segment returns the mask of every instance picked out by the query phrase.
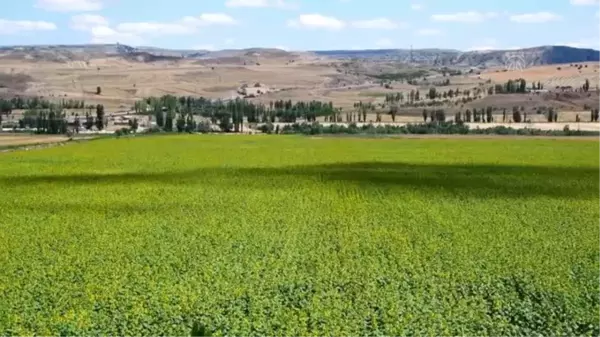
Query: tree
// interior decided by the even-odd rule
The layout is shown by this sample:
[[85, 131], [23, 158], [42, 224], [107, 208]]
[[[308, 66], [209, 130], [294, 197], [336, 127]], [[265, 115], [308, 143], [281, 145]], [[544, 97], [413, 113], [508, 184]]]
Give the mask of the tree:
[[392, 105], [390, 108], [390, 112], [392, 119], [393, 122], [395, 122], [396, 116], [398, 111], [398, 107], [396, 105]]
[[480, 113], [477, 109], [474, 108], [473, 111], [473, 116], [474, 122], [481, 122]]
[[445, 112], [443, 109], [438, 109], [440, 110], [436, 110], [435, 115], [435, 120], [438, 122], [445, 122], [446, 119]]
[[164, 130], [169, 132], [173, 131], [173, 124], [174, 114], [172, 110], [170, 109], [168, 109], [166, 113], [166, 115], [164, 125]]
[[436, 88], [433, 88], [433, 87], [429, 89], [428, 98], [430, 99], [434, 99], [436, 96]]
[[75, 114], [74, 124], [75, 132], [78, 133], [79, 133], [80, 127], [81, 127], [81, 123], [78, 114]]
[[423, 109], [422, 114], [424, 122], [427, 122], [427, 118], [428, 114], [426, 109]]
[[503, 111], [503, 121], [505, 124], [507, 115], [506, 112], [506, 108], [504, 108]]
[[462, 117], [462, 112], [460, 111], [455, 114], [455, 122], [457, 123], [461, 123], [463, 122]]
[[155, 107], [155, 116], [156, 124], [159, 128], [163, 128], [164, 126], [164, 115], [162, 109], [159, 108], [157, 104]]
[[179, 113], [177, 118], [176, 125], [177, 131], [181, 133], [182, 132], [185, 130], [186, 122], [184, 115], [181, 113]]
[[520, 93], [525, 93], [526, 91], [526, 83], [525, 79], [520, 79], [520, 83], [519, 90]]
[[366, 122], [367, 114], [367, 107], [362, 105], [361, 106], [363, 118], [363, 122]]
[[587, 80], [586, 78], [585, 83], [583, 87], [584, 92], [588, 92], [589, 90], [590, 84], [588, 78]]
[[101, 94], [101, 88], [99, 85], [96, 89], [96, 94], [99, 95]]
[[191, 133], [196, 129], [196, 123], [191, 113], [188, 113], [186, 120], [186, 124], [185, 128], [186, 132]]
[[521, 113], [520, 112], [518, 108], [519, 107], [515, 107], [517, 106], [513, 107], [513, 122], [517, 123], [521, 123], [522, 119]]
[[551, 106], [548, 110], [547, 117], [547, 121], [549, 122], [553, 122], [555, 120], [554, 115], [555, 114], [553, 106], [552, 108]]
[[86, 130], [91, 130], [94, 124], [94, 119], [92, 115], [90, 113], [86, 112], [86, 119], [84, 127], [85, 125]]
[[95, 124], [98, 130], [103, 130], [104, 128], [104, 117], [105, 115], [104, 110], [104, 106], [100, 104], [99, 103], [96, 107], [96, 119]]
[[[223, 132], [229, 132], [233, 129], [233, 125], [230, 120], [231, 116], [229, 113], [221, 113], [218, 118], [219, 122], [219, 126]], [[272, 125], [271, 123], [271, 127], [272, 129]]]
[[134, 133], [136, 133], [139, 126], [139, 124], [137, 118], [132, 119], [134, 120], [129, 120], [129, 122], [130, 130]]

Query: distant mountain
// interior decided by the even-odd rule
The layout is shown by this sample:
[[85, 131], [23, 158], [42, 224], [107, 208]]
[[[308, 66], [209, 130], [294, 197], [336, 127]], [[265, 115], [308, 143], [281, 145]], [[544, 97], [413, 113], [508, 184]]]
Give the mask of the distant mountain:
[[21, 59], [31, 61], [64, 62], [77, 61], [87, 61], [94, 58], [111, 57], [122, 57], [129, 60], [141, 62], [174, 61], [185, 59], [202, 59], [239, 58], [253, 60], [257, 57], [276, 57], [294, 59], [299, 53], [270, 48], [253, 48], [237, 50], [222, 50], [218, 51], [200, 50], [175, 50], [152, 47], [133, 47], [122, 44], [90, 44], [88, 45], [45, 45], [23, 46], [0, 46], [0, 59]]
[[591, 49], [584, 49], [561, 46], [542, 46], [515, 50], [500, 50], [472, 51], [464, 52], [456, 50], [430, 49], [418, 49], [414, 50], [402, 49], [368, 50], [344, 50], [322, 51], [312, 51], [316, 55], [333, 58], [350, 59], [385, 59], [444, 66], [492, 67], [505, 64], [509, 62], [520, 62], [527, 66], [582, 62], [600, 61], [600, 51]]
[[82, 45], [58, 45], [14, 46], [0, 47], [0, 59], [22, 59], [32, 61], [66, 62], [73, 61], [86, 61], [94, 58], [105, 57], [122, 57], [134, 61], [145, 62], [168, 61], [176, 61], [184, 59], [217, 59], [238, 58], [252, 60], [261, 57], [294, 58], [302, 54], [325, 58], [338, 59], [360, 59], [372, 61], [385, 60], [438, 66], [481, 67], [491, 67], [505, 65], [509, 62], [517, 62], [523, 66], [596, 61], [600, 61], [600, 51], [591, 49], [584, 49], [561, 46], [545, 46], [514, 50], [463, 51], [443, 49], [424, 49], [340, 50], [297, 52], [289, 52], [277, 49], [257, 48], [213, 51], [203, 50], [174, 50], [152, 47], [133, 47], [121, 44], [86, 44]]

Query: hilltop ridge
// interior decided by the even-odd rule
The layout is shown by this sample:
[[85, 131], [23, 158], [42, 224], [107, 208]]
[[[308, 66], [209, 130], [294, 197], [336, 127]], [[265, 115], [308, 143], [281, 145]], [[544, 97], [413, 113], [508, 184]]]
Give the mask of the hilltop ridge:
[[94, 58], [111, 57], [123, 57], [131, 60], [143, 62], [151, 62], [164, 60], [173, 61], [188, 59], [210, 59], [234, 57], [251, 57], [255, 56], [288, 58], [292, 59], [304, 56], [339, 59], [392, 60], [415, 64], [442, 66], [481, 67], [492, 67], [504, 64], [511, 58], [516, 59], [525, 66], [549, 65], [554, 64], [581, 62], [600, 61], [600, 51], [591, 49], [576, 48], [564, 46], [543, 46], [511, 50], [464, 51], [448, 49], [413, 49], [343, 50], [289, 51], [273, 48], [262, 48], [230, 49], [214, 51], [209, 50], [175, 49], [169, 49], [146, 46], [140, 47], [134, 47], [122, 44], [83, 44], [79, 45], [56, 45], [10, 46], [0, 47], [0, 59], [21, 59], [31, 61], [69, 62], [74, 61], [87, 61]]

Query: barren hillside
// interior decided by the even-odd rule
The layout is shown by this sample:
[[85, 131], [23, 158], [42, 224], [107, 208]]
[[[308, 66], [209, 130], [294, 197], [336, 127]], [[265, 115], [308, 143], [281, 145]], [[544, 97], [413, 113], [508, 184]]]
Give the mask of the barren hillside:
[[[0, 96], [7, 97], [18, 95], [39, 96], [56, 100], [69, 99], [83, 99], [88, 104], [104, 104], [109, 111], [129, 111], [136, 100], [152, 96], [172, 95], [201, 96], [216, 99], [243, 97], [239, 88], [261, 86], [245, 98], [266, 103], [277, 100], [307, 101], [312, 100], [329, 101], [349, 111], [359, 101], [373, 104], [384, 113], [390, 109], [384, 100], [387, 95], [402, 93], [407, 96], [412, 91], [420, 91], [423, 96], [434, 86], [439, 92], [454, 90], [473, 92], [472, 99], [462, 103], [455, 98], [447, 100], [443, 106], [450, 114], [457, 110], [493, 106], [498, 109], [520, 106], [530, 109], [540, 106], [548, 106], [567, 111], [582, 111], [599, 103], [595, 84], [598, 80], [599, 65], [593, 62], [526, 67], [522, 69], [509, 71], [504, 67], [489, 68], [475, 71], [470, 67], [457, 66], [445, 67], [422, 64], [408, 64], [400, 60], [377, 58], [378, 51], [371, 51], [373, 57], [365, 59], [334, 58], [339, 52], [332, 52], [327, 56], [271, 49], [225, 50], [216, 52], [202, 51], [169, 51], [149, 47], [133, 48], [122, 45], [99, 45], [95, 46], [54, 46], [0, 49]], [[487, 88], [516, 78], [524, 78], [528, 83], [539, 82], [547, 89], [554, 90], [558, 87], [580, 88], [587, 78], [592, 84], [595, 93], [547, 93], [543, 95], [486, 95]], [[401, 108], [401, 116], [420, 117], [422, 106]], [[454, 51], [427, 50], [421, 52], [421, 56], [445, 55]], [[425, 97], [420, 102], [429, 102]]]

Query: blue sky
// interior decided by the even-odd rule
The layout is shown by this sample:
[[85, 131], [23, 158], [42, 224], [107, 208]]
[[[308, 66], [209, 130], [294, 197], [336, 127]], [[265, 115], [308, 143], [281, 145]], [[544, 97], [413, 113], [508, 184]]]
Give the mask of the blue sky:
[[598, 5], [599, 0], [507, 0], [503, 1], [397, 0], [174, 0], [164, 1], [142, 0], [20, 0], [3, 7], [0, 13], [0, 45], [45, 44], [117, 43], [180, 49], [220, 49], [258, 47], [276, 47], [293, 50], [408, 48], [449, 48], [462, 50], [516, 48], [555, 44], [600, 49]]

